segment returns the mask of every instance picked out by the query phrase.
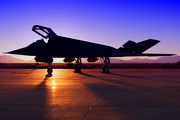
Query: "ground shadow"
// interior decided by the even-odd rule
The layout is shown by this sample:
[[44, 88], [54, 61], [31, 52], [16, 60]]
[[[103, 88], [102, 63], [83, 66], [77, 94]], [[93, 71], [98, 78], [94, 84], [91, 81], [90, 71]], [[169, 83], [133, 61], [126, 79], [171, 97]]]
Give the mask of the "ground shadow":
[[[21, 120], [25, 119], [27, 120], [31, 120], [35, 119], [40, 120], [45, 118], [46, 109], [47, 97], [48, 92], [46, 88], [45, 81], [44, 81], [39, 84], [39, 85], [35, 87], [34, 85], [12, 86], [13, 87], [8, 89], [12, 91], [14, 90], [12, 89], [20, 91], [16, 94], [12, 96], [14, 97], [9, 98], [3, 105], [2, 110], [4, 114], [1, 114], [1, 119], [8, 119]], [[9, 86], [7, 87], [12, 87], [10, 86]]]
[[[90, 74], [85, 73], [81, 73], [81, 75], [88, 77], [94, 78], [98, 80], [102, 80], [107, 82], [109, 83], [103, 84], [94, 83], [92, 84], [86, 84], [86, 86], [96, 94], [99, 98], [99, 100], [102, 99], [102, 101], [106, 101], [107, 102], [106, 107], [112, 107], [116, 109], [116, 111], [118, 111], [130, 117], [130, 119], [134, 119], [136, 116], [137, 118], [136, 114], [131, 114], [121, 109], [124, 108], [129, 108], [133, 109], [140, 108], [144, 109], [151, 108], [162, 108], [160, 109], [167, 108], [180, 108], [180, 103], [177, 101], [180, 101], [180, 95], [179, 97], [180, 92], [180, 88], [177, 87], [173, 89], [178, 92], [174, 92], [168, 90], [171, 89], [167, 86], [158, 86], [160, 87], [155, 86], [141, 85], [130, 82], [126, 82], [124, 78], [124, 80], [117, 80], [105, 77], [101, 77]], [[159, 118], [162, 119], [170, 118], [172, 115], [176, 119], [180, 117], [180, 115], [176, 114], [179, 113], [175, 110], [176, 111], [172, 111], [167, 114], [163, 114], [159, 115]], [[151, 80], [150, 78], [146, 78], [139, 76], [132, 76], [110, 73], [113, 75], [127, 77], [131, 79], [142, 79]], [[146, 114], [146, 118], [150, 119], [154, 119], [153, 118], [147, 111]], [[151, 114], [156, 114], [157, 111], [152, 112]], [[134, 113], [138, 112], [139, 111], [134, 111]], [[96, 106], [96, 103], [92, 108]], [[165, 113], [162, 111], [161, 111], [161, 112]]]
[[52, 77], [52, 74], [47, 74], [44, 79], [45, 80], [46, 80], [51, 77]]

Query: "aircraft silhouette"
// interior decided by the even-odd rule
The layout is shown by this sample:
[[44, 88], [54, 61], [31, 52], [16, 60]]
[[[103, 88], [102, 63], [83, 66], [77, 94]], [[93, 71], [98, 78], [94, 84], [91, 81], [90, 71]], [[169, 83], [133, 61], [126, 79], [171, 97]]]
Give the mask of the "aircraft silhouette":
[[44, 62], [48, 63], [48, 67], [47, 71], [50, 75], [53, 72], [51, 64], [53, 62], [53, 58], [66, 58], [62, 61], [67, 62], [71, 62], [76, 61], [75, 72], [80, 73], [82, 68], [82, 63], [81, 58], [88, 58], [87, 61], [90, 62], [94, 62], [98, 60], [97, 58], [100, 57], [104, 62], [103, 73], [109, 73], [109, 67], [111, 66], [109, 57], [113, 57], [134, 56], [170, 56], [175, 54], [160, 54], [142, 53], [153, 46], [159, 42], [158, 40], [150, 39], [140, 42], [136, 43], [136, 42], [130, 40], [123, 45], [121, 46], [124, 46], [117, 49], [110, 46], [93, 43], [75, 39], [59, 36], [55, 34], [51, 28], [45, 27], [38, 25], [34, 25], [32, 29], [35, 32], [41, 36], [46, 39], [48, 38], [48, 42], [47, 43], [42, 39], [35, 42], [26, 47], [12, 51], [6, 53], [11, 54], [16, 54], [23, 55], [36, 56], [34, 59], [38, 62]]

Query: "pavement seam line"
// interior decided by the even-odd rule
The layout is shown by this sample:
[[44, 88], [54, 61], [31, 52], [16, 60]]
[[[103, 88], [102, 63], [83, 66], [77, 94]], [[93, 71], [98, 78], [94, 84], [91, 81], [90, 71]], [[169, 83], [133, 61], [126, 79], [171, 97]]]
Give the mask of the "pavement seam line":
[[90, 107], [81, 120], [85, 120], [84, 119], [86, 116], [90, 111], [95, 104], [97, 102], [104, 92], [104, 90], [101, 94], [101, 95], [99, 95], [97, 99], [95, 101]]

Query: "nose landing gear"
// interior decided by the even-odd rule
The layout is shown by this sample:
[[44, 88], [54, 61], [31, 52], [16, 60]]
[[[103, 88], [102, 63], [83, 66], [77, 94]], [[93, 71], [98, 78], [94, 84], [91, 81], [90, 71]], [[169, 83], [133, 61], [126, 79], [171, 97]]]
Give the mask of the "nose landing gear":
[[53, 71], [51, 63], [48, 63], [48, 69], [47, 70], [48, 74], [52, 74]]

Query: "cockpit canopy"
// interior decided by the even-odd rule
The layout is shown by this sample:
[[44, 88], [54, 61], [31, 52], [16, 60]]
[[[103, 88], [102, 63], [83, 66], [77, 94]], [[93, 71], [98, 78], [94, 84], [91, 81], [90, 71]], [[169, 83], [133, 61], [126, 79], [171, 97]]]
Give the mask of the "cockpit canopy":
[[38, 34], [44, 38], [46, 38], [44, 39], [57, 36], [52, 30], [51, 28], [50, 28], [37, 25], [34, 25], [32, 29], [32, 31], [36, 32]]

